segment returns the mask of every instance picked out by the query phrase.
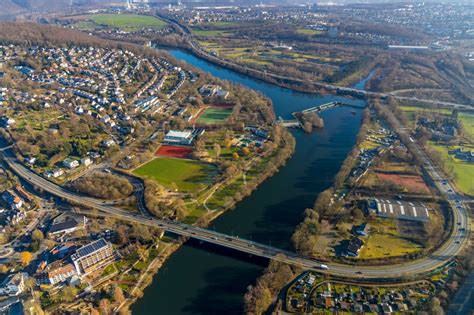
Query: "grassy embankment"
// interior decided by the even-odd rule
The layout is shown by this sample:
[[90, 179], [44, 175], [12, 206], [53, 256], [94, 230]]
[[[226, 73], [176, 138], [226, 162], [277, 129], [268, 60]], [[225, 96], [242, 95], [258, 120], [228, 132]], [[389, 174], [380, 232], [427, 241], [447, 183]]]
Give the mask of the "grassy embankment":
[[97, 15], [90, 15], [84, 16], [84, 20], [78, 21], [75, 25], [75, 27], [80, 29], [89, 30], [104, 26], [113, 28], [117, 28], [122, 30], [131, 32], [139, 30], [143, 28], [151, 28], [158, 29], [162, 28], [168, 24], [162, 20], [152, 16], [141, 15], [131, 14], [99, 14]]

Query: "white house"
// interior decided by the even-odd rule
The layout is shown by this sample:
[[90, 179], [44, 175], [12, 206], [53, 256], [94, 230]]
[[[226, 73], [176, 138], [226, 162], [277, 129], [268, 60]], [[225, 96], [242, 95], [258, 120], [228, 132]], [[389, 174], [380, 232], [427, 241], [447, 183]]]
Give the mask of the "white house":
[[67, 159], [63, 161], [63, 165], [68, 168], [71, 169], [73, 169], [79, 166], [79, 162], [76, 160], [71, 159]]
[[85, 166], [88, 166], [92, 164], [92, 161], [90, 157], [85, 157], [81, 159], [81, 164]]
[[36, 160], [36, 158], [34, 157], [27, 157], [25, 160], [25, 162], [32, 165], [35, 164]]

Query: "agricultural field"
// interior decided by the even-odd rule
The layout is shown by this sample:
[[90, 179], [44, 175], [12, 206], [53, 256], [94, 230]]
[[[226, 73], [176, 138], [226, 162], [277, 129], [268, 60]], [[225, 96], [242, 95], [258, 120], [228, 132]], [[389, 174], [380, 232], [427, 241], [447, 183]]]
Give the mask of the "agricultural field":
[[179, 159], [173, 158], [156, 158], [134, 170], [134, 174], [142, 177], [154, 179], [166, 187], [172, 189], [176, 189], [187, 192], [195, 192], [203, 189], [213, 183], [213, 179], [217, 174], [217, 168], [213, 165], [192, 160]]
[[416, 193], [429, 194], [430, 190], [421, 176], [417, 175], [393, 174], [384, 173], [380, 172], [374, 172], [379, 180], [389, 182], [397, 186], [402, 188], [405, 192]]
[[[96, 15], [85, 16], [98, 26], [104, 25], [104, 26], [122, 29], [122, 30], [131, 32], [139, 30], [143, 28], [150, 28], [159, 29], [165, 26], [167, 23], [153, 16], [138, 15], [132, 14], [100, 14]], [[87, 24], [86, 27], [90, 27], [93, 25]]]
[[196, 29], [192, 29], [192, 33], [197, 36], [204, 37], [219, 37], [228, 36], [232, 34], [232, 33], [226, 31], [214, 30], [206, 30]]
[[[442, 162], [448, 170], [452, 168], [454, 176], [454, 183], [457, 188], [462, 192], [470, 195], [474, 195], [474, 188], [473, 184], [474, 172], [474, 163], [471, 163], [459, 160], [454, 157], [449, 155], [448, 150], [457, 148], [456, 146], [452, 146], [452, 147], [434, 143], [429, 141], [428, 146], [433, 149], [440, 153], [442, 157]], [[474, 150], [474, 148], [470, 149]]]
[[224, 123], [233, 111], [230, 109], [224, 108], [220, 108], [210, 107], [205, 110], [200, 115], [196, 121], [196, 123], [201, 124], [217, 124]]
[[[263, 47], [260, 43], [256, 43], [256, 47], [248, 46], [234, 46], [230, 43], [227, 45], [217, 44], [211, 41], [201, 41], [200, 44], [207, 50], [211, 52], [215, 52], [220, 56], [230, 60], [248, 63], [253, 63], [261, 65], [271, 64], [274, 61], [281, 61], [292, 62], [304, 64], [309, 63], [315, 63], [319, 65], [323, 64], [336, 66], [343, 62], [349, 61], [341, 58], [300, 52], [277, 49], [267, 47]], [[213, 33], [212, 36], [228, 35], [228, 33], [216, 31], [219, 33]]]

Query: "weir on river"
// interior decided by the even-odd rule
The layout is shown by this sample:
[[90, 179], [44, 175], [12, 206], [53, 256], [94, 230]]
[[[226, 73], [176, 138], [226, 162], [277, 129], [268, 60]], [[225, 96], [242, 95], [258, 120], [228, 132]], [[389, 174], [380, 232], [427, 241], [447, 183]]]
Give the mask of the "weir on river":
[[[292, 249], [291, 237], [297, 225], [302, 221], [305, 209], [312, 207], [318, 193], [331, 186], [334, 178], [346, 156], [354, 144], [361, 120], [362, 110], [356, 110], [355, 116], [349, 107], [342, 106], [320, 113], [326, 123], [324, 128], [309, 134], [299, 130], [292, 131], [297, 143], [294, 155], [280, 171], [260, 185], [251, 195], [237, 204], [236, 208], [223, 214], [214, 221], [210, 228], [220, 232], [241, 237], [285, 249]], [[152, 284], [144, 291], [144, 297], [131, 307], [134, 314], [243, 314], [243, 297], [249, 285], [254, 284], [256, 279], [262, 272], [267, 262], [261, 259], [231, 252], [194, 241], [184, 245], [166, 261], [155, 277]], [[272, 100], [275, 113], [285, 119], [292, 119], [292, 112], [300, 112], [315, 105], [333, 102], [340, 102], [364, 107], [364, 101], [335, 96], [325, 96], [296, 92], [262, 82], [211, 64], [182, 51], [172, 50], [171, 55], [217, 77], [238, 83], [261, 92]]]

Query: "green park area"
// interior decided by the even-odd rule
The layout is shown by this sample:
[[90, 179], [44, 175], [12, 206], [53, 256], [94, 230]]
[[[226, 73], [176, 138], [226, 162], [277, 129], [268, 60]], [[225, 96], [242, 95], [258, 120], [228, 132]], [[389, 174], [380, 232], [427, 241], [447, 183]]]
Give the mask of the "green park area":
[[361, 250], [358, 258], [363, 259], [371, 259], [401, 256], [422, 250], [421, 246], [402, 237], [398, 232], [396, 220], [378, 218], [370, 222], [371, 231], [368, 237], [363, 238], [364, 246]]
[[101, 14], [97, 15], [87, 16], [90, 20], [99, 25], [103, 25], [109, 27], [119, 28], [126, 31], [135, 31], [144, 28], [152, 28], [159, 29], [165, 26], [166, 22], [162, 21], [162, 20], [152, 16], [129, 14]]
[[191, 160], [168, 158], [156, 158], [151, 161], [136, 169], [133, 173], [139, 176], [154, 179], [164, 186], [172, 189], [175, 188], [182, 191], [189, 191], [193, 192], [202, 189], [208, 185], [212, 184], [214, 176], [217, 174], [217, 168], [213, 165]]
[[209, 108], [208, 108], [201, 114], [197, 120], [197, 123], [204, 124], [218, 124], [223, 123], [225, 122], [232, 112], [232, 110], [227, 108], [217, 108], [211, 107]]
[[[454, 183], [457, 188], [462, 192], [470, 195], [474, 195], [474, 188], [473, 184], [474, 174], [474, 163], [470, 163], [465, 161], [460, 160], [448, 154], [449, 149], [450, 150], [459, 148], [459, 146], [449, 146], [433, 143], [435, 142], [429, 142], [429, 147], [435, 150], [441, 154], [442, 163], [446, 169], [452, 170], [454, 177]], [[466, 149], [474, 150], [474, 148], [470, 147]]]
[[303, 28], [299, 28], [295, 31], [299, 34], [310, 35], [310, 36], [313, 35], [321, 34], [323, 32], [321, 31], [311, 29]]

